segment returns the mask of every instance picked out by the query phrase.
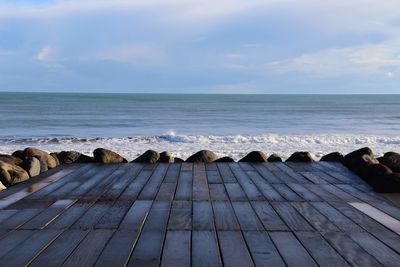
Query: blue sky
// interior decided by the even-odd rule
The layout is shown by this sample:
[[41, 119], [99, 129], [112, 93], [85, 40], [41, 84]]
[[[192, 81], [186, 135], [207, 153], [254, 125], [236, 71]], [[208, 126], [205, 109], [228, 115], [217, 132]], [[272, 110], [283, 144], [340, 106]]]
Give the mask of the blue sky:
[[338, 0], [334, 1], [300, 0], [202, 0], [113, 0], [24, 0], [20, 1], [0, 0], [0, 91], [102, 92], [209, 93], [400, 93], [400, 0]]

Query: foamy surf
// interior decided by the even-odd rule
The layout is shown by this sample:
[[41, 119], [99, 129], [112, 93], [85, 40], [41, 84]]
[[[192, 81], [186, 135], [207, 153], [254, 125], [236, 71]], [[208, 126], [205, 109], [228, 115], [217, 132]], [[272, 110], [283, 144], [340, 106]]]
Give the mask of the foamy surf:
[[195, 152], [202, 149], [208, 149], [213, 151], [219, 156], [229, 156], [237, 160], [252, 150], [259, 150], [269, 153], [277, 153], [286, 159], [294, 151], [310, 151], [317, 159], [326, 154], [335, 151], [346, 153], [365, 146], [371, 147], [377, 156], [389, 151], [400, 151], [400, 136], [388, 136], [337, 134], [295, 135], [261, 134], [263, 135], [180, 135], [173, 132], [169, 132], [163, 135], [151, 136], [111, 137], [84, 137], [80, 138], [76, 137], [38, 138], [6, 138], [0, 139], [0, 152], [7, 154], [11, 153], [16, 150], [22, 149], [28, 146], [34, 146], [46, 151], [53, 152], [65, 150], [75, 150], [90, 155], [95, 148], [102, 147], [110, 149], [117, 152], [128, 159], [133, 159], [148, 149], [152, 149], [158, 151], [170, 151], [175, 157], [186, 158]]

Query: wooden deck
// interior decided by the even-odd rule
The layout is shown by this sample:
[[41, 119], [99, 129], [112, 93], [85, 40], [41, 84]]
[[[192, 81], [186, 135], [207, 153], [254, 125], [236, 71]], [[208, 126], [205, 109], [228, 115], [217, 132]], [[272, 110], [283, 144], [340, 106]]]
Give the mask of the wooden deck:
[[0, 192], [0, 261], [1, 266], [180, 266], [359, 266], [400, 266], [400, 210], [392, 205], [382, 196], [373, 192], [367, 184], [339, 164], [320, 162], [311, 164], [289, 163], [270, 163], [166, 164], [149, 165], [137, 164], [102, 165], [92, 164], [63, 166], [44, 174], [39, 178]]

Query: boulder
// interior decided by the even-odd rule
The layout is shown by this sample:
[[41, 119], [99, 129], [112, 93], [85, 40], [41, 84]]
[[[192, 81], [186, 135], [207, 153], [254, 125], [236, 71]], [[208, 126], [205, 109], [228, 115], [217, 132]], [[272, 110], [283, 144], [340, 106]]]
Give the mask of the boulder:
[[225, 156], [227, 157], [222, 157], [217, 159], [215, 162], [226, 162], [224, 163], [231, 162], [235, 162], [235, 160], [230, 157]]
[[25, 170], [29, 175], [31, 177], [33, 177], [39, 175], [41, 171], [41, 164], [39, 160], [35, 157], [29, 157], [31, 158], [26, 158], [19, 166]]
[[158, 162], [163, 163], [173, 163], [175, 162], [175, 158], [168, 152], [165, 151], [161, 153], [160, 152]]
[[153, 150], [147, 150], [141, 155], [132, 161], [132, 162], [141, 163], [148, 163], [152, 164], [156, 163], [159, 159], [160, 158], [160, 154], [157, 152]]
[[[355, 172], [359, 171], [366, 166], [372, 164], [372, 162], [368, 162], [368, 160], [373, 159], [373, 153], [371, 149], [367, 147], [365, 147], [358, 150], [352, 152], [344, 156], [344, 160], [343, 163], [351, 170]], [[363, 157], [363, 155], [367, 155], [370, 157]]]
[[278, 157], [280, 156], [274, 153], [268, 157], [267, 161], [270, 162], [281, 162], [283, 161], [281, 157]]
[[0, 180], [3, 185], [7, 187], [24, 181], [29, 179], [29, 175], [25, 170], [20, 167], [16, 165], [10, 164], [4, 162], [0, 162]]
[[174, 159], [174, 163], [180, 163], [184, 162], [184, 160], [180, 158], [175, 157]]
[[344, 158], [344, 157], [341, 153], [337, 152], [334, 152], [330, 153], [321, 157], [320, 161], [335, 162], [343, 162]]
[[102, 148], [98, 148], [93, 151], [94, 157], [94, 161], [100, 163], [110, 164], [115, 163], [125, 163], [128, 161], [127, 160], [117, 153], [107, 149]]
[[218, 158], [218, 156], [214, 153], [212, 151], [206, 150], [202, 150], [198, 152], [189, 157], [186, 161], [187, 162], [197, 162], [210, 163], [216, 161]]
[[361, 170], [360, 175], [363, 179], [369, 183], [377, 192], [384, 193], [400, 193], [400, 173], [393, 173], [391, 169], [386, 166], [382, 164], [372, 164], [366, 166]]
[[6, 155], [4, 154], [0, 154], [0, 161], [1, 161], [11, 164], [18, 165], [24, 161], [20, 158], [15, 156]]
[[260, 151], [253, 151], [249, 153], [246, 156], [239, 160], [239, 162], [267, 162], [267, 156], [264, 152]]
[[57, 152], [57, 157], [61, 165], [62, 164], [82, 163], [89, 163], [94, 162], [94, 158], [83, 154], [79, 152], [75, 151], [63, 151], [58, 153]]
[[310, 163], [314, 162], [314, 161], [311, 154], [308, 152], [295, 152], [285, 161], [290, 162], [301, 162]]
[[57, 165], [57, 161], [51, 156], [47, 152], [37, 149], [38, 148], [29, 147], [24, 150], [24, 158], [34, 157], [38, 158], [41, 164], [41, 172], [47, 171], [49, 169], [55, 168]]
[[6, 185], [5, 187], [0, 181], [0, 191], [6, 189]]
[[56, 152], [52, 152], [51, 154], [50, 152], [50, 156], [52, 156], [55, 160], [57, 163], [57, 165], [60, 165], [60, 160], [59, 162], [58, 155], [60, 153]]
[[24, 151], [22, 150], [18, 150], [14, 152], [13, 151], [12, 156], [17, 157], [23, 160], [25, 156], [24, 153]]
[[400, 154], [393, 152], [386, 152], [383, 157], [378, 158], [378, 161], [382, 164], [383, 164], [390, 168], [393, 172], [397, 172], [400, 173]]

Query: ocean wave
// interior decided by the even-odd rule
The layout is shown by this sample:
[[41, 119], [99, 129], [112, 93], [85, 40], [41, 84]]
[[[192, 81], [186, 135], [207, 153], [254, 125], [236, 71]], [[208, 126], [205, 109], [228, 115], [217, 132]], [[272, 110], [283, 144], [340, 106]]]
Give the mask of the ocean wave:
[[361, 147], [370, 146], [378, 156], [388, 151], [400, 151], [400, 136], [388, 136], [337, 134], [295, 135], [264, 134], [260, 135], [180, 135], [173, 132], [169, 132], [165, 134], [153, 136], [111, 137], [50, 137], [42, 138], [38, 137], [32, 138], [6, 138], [0, 139], [0, 153], [11, 153], [16, 150], [21, 149], [27, 146], [34, 146], [47, 151], [75, 150], [87, 154], [91, 154], [94, 149], [98, 147], [104, 147], [116, 151], [129, 159], [133, 159], [148, 149], [153, 149], [159, 151], [169, 151], [176, 156], [184, 158], [201, 149], [208, 149], [212, 150], [221, 156], [230, 156], [236, 159], [240, 158], [250, 151], [255, 150], [260, 150], [271, 153], [278, 153], [284, 158], [296, 151], [308, 151], [318, 158], [327, 153], [335, 151], [346, 153]]

